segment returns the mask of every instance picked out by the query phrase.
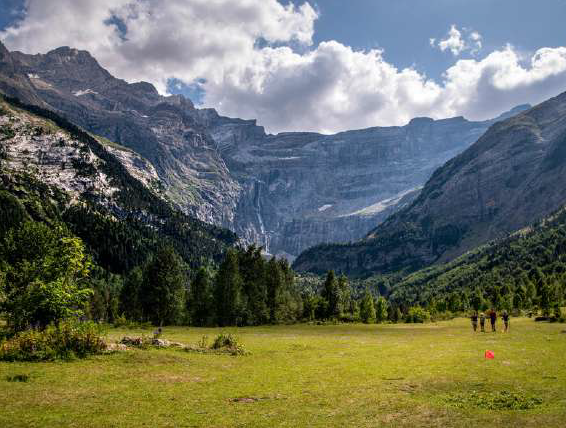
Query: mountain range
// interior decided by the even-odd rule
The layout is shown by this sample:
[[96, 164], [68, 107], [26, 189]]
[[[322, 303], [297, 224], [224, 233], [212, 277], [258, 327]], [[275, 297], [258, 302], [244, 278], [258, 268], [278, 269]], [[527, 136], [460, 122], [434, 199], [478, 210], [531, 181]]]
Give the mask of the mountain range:
[[566, 92], [558, 96], [505, 120], [496, 123], [470, 147], [435, 171], [413, 203], [391, 216], [361, 240], [352, 244], [317, 246], [303, 253], [295, 262], [295, 269], [317, 272], [322, 272], [331, 268], [350, 275], [361, 276], [392, 272], [411, 272], [424, 267], [449, 261], [466, 252], [490, 241], [505, 238], [508, 234], [543, 219], [566, 204]]
[[[190, 100], [178, 95], [163, 96], [148, 82], [129, 83], [111, 76], [88, 52], [62, 47], [45, 54], [30, 55], [19, 52], [9, 52], [0, 42], [0, 91], [27, 103], [51, 110], [98, 137], [134, 178], [141, 181], [154, 193], [186, 214], [202, 221], [233, 230], [244, 243], [255, 243], [264, 247], [267, 252], [293, 259], [314, 244], [357, 241], [395, 212], [421, 203], [431, 192], [426, 188], [419, 197], [420, 190], [436, 168], [468, 148], [493, 124], [529, 108], [521, 106], [493, 120], [473, 123], [461, 117], [441, 120], [419, 117], [400, 127], [378, 127], [329, 135], [295, 132], [270, 135], [254, 121], [223, 117], [212, 109], [197, 109]], [[333, 258], [321, 257], [325, 253], [319, 247], [304, 254], [296, 265], [300, 269], [320, 271], [335, 262]], [[349, 261], [338, 266], [341, 271], [358, 273], [382, 268], [380, 264], [362, 262], [354, 268]], [[453, 234], [451, 226], [444, 229], [434, 226], [435, 234]], [[414, 266], [435, 259], [435, 255], [423, 255]], [[379, 228], [370, 236], [382, 236]], [[467, 247], [463, 244], [454, 254]]]

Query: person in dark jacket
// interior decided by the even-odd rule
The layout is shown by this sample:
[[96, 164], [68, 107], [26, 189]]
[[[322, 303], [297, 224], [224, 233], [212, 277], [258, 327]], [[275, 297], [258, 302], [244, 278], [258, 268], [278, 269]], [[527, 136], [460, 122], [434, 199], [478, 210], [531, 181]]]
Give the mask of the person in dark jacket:
[[478, 312], [476, 311], [472, 314], [471, 319], [471, 320], [474, 332], [478, 331], [477, 330], [478, 322]]
[[496, 332], [496, 325], [497, 315], [495, 310], [493, 308], [490, 312], [489, 317], [490, 315], [490, 320], [491, 324], [492, 332]]

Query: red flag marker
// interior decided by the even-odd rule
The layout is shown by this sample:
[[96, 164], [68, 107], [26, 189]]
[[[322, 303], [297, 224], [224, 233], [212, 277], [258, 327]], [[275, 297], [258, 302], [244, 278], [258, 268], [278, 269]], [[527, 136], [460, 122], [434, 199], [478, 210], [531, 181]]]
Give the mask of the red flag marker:
[[485, 353], [485, 358], [488, 359], [494, 359], [495, 356], [493, 351], [489, 350], [486, 350]]

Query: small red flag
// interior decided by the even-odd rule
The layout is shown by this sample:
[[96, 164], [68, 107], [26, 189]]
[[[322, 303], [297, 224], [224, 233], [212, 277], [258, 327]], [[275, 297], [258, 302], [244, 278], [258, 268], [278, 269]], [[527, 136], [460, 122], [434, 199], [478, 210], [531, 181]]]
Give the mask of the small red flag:
[[493, 351], [489, 350], [486, 350], [485, 353], [485, 358], [488, 359], [494, 359], [495, 356]]

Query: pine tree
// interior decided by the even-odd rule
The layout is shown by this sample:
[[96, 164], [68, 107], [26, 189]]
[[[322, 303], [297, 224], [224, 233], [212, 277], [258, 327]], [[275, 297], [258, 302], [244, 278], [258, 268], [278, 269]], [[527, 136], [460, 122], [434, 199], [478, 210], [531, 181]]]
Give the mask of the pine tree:
[[242, 279], [239, 272], [238, 258], [235, 250], [229, 250], [217, 273], [214, 293], [215, 295], [215, 306], [217, 322], [221, 326], [239, 325], [242, 320]]
[[345, 275], [341, 275], [338, 280], [339, 302], [339, 310], [340, 314], [344, 314], [347, 312], [349, 316], [353, 317], [353, 313], [351, 310], [351, 305], [352, 299], [351, 292], [351, 288], [347, 278]]
[[267, 306], [267, 282], [266, 277], [267, 265], [261, 253], [262, 249], [252, 245], [244, 252], [239, 252], [239, 266], [240, 272], [243, 282], [243, 293], [246, 297], [245, 321], [246, 325], [259, 325], [269, 322], [270, 316], [269, 310]]
[[143, 317], [143, 310], [141, 302], [140, 290], [142, 289], [143, 281], [143, 272], [141, 267], [134, 267], [125, 278], [124, 285], [120, 293], [120, 312], [125, 315], [128, 320], [141, 321]]
[[141, 292], [143, 312], [146, 318], [157, 325], [174, 324], [178, 322], [182, 315], [184, 307], [186, 287], [187, 282], [184, 263], [172, 247], [168, 245], [159, 248], [147, 266], [144, 273], [144, 279]]
[[338, 287], [334, 272], [335, 271], [331, 270], [327, 273], [327, 276], [324, 284], [323, 295], [322, 297], [326, 300], [327, 304], [327, 318], [331, 319], [339, 317], [340, 313], [339, 303], [340, 299]]
[[363, 323], [375, 323], [376, 319], [376, 312], [374, 304], [373, 297], [367, 288], [366, 290], [360, 306], [360, 317]]
[[214, 310], [211, 280], [210, 274], [207, 268], [201, 267], [197, 273], [195, 280], [192, 283], [190, 287], [189, 312], [192, 325], [199, 326], [209, 326], [214, 318], [213, 308]]

